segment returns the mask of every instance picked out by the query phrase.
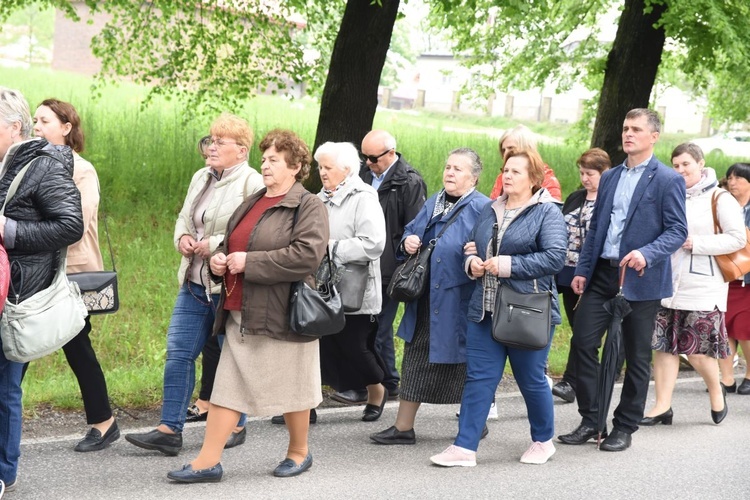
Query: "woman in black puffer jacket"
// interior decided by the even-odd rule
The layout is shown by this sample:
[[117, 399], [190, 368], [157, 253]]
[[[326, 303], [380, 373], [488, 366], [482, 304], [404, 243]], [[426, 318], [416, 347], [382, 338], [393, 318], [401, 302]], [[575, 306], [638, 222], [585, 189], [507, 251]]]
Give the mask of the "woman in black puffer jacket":
[[[11, 265], [11, 281], [8, 301], [21, 302], [51, 284], [58, 266], [60, 250], [78, 241], [83, 235], [83, 222], [80, 194], [72, 179], [73, 157], [69, 147], [55, 147], [43, 139], [31, 139], [32, 121], [28, 104], [20, 92], [0, 87], [0, 160], [3, 164], [0, 173], [0, 202], [4, 201], [11, 183], [21, 169], [31, 163], [16, 192], [5, 208], [4, 215], [0, 215], [0, 231]], [[0, 428], [0, 480], [12, 488], [16, 483], [21, 434], [21, 381], [23, 364], [9, 361], [0, 348], [0, 422], [8, 423]]]

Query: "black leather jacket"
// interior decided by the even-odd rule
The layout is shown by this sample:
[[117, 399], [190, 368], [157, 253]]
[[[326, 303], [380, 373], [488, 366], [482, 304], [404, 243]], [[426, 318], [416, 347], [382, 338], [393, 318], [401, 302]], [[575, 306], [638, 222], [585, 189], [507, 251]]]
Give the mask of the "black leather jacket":
[[15, 195], [7, 203], [4, 214], [6, 218], [4, 242], [11, 266], [11, 281], [8, 300], [14, 303], [21, 302], [52, 283], [59, 261], [59, 251], [81, 239], [84, 230], [80, 194], [73, 181], [73, 157], [70, 148], [53, 146], [43, 139], [33, 139], [11, 146], [4, 159], [0, 186], [0, 200], [4, 201], [11, 183], [21, 169], [34, 160], [19, 185]]

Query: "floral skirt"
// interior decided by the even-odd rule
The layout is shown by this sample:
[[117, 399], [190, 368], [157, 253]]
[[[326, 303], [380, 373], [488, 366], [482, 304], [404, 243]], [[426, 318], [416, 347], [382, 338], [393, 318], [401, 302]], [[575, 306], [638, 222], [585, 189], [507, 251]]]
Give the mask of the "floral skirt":
[[716, 309], [712, 311], [689, 311], [677, 310], [661, 307], [657, 314], [652, 340], [652, 350], [670, 353], [675, 355], [684, 354], [688, 355], [699, 354], [718, 359], [726, 358], [730, 354], [727, 336], [724, 313]]

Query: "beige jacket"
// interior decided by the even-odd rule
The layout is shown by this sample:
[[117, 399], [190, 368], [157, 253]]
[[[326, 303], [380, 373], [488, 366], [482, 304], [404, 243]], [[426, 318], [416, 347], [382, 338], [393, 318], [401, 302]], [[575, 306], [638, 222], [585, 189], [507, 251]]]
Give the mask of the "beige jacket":
[[[220, 179], [214, 186], [214, 192], [205, 214], [205, 231], [204, 238], [209, 238], [209, 249], [213, 253], [224, 240], [227, 224], [230, 217], [238, 206], [247, 198], [264, 187], [262, 176], [244, 161], [237, 169]], [[202, 193], [211, 180], [208, 167], [204, 167], [195, 173], [192, 179], [182, 208], [176, 222], [174, 237], [175, 249], [179, 251], [179, 241], [182, 236], [189, 235], [196, 237], [197, 233], [193, 221], [193, 213]], [[185, 281], [187, 272], [190, 265], [190, 259], [182, 256], [177, 276], [180, 287]], [[209, 286], [211, 294], [220, 293], [220, 287], [207, 278], [203, 284]]]
[[98, 209], [100, 198], [98, 177], [93, 165], [74, 152], [74, 165], [73, 180], [81, 195], [84, 230], [83, 237], [76, 243], [68, 247], [66, 272], [69, 274], [74, 273], [99, 271], [103, 270], [102, 256], [99, 248], [98, 231]]

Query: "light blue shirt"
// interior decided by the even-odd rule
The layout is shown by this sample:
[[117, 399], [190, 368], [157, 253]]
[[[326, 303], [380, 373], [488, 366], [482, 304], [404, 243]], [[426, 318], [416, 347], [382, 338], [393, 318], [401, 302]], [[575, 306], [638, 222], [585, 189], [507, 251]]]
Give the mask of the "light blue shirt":
[[607, 259], [620, 259], [620, 245], [628, 211], [636, 187], [646, 167], [653, 157], [653, 155], [637, 166], [630, 168], [624, 168], [621, 174], [614, 196], [612, 212], [610, 216], [610, 223], [601, 257]]
[[390, 170], [396, 162], [398, 159], [393, 163], [380, 175], [375, 174], [375, 172], [370, 172], [373, 178], [371, 186], [377, 191]]

